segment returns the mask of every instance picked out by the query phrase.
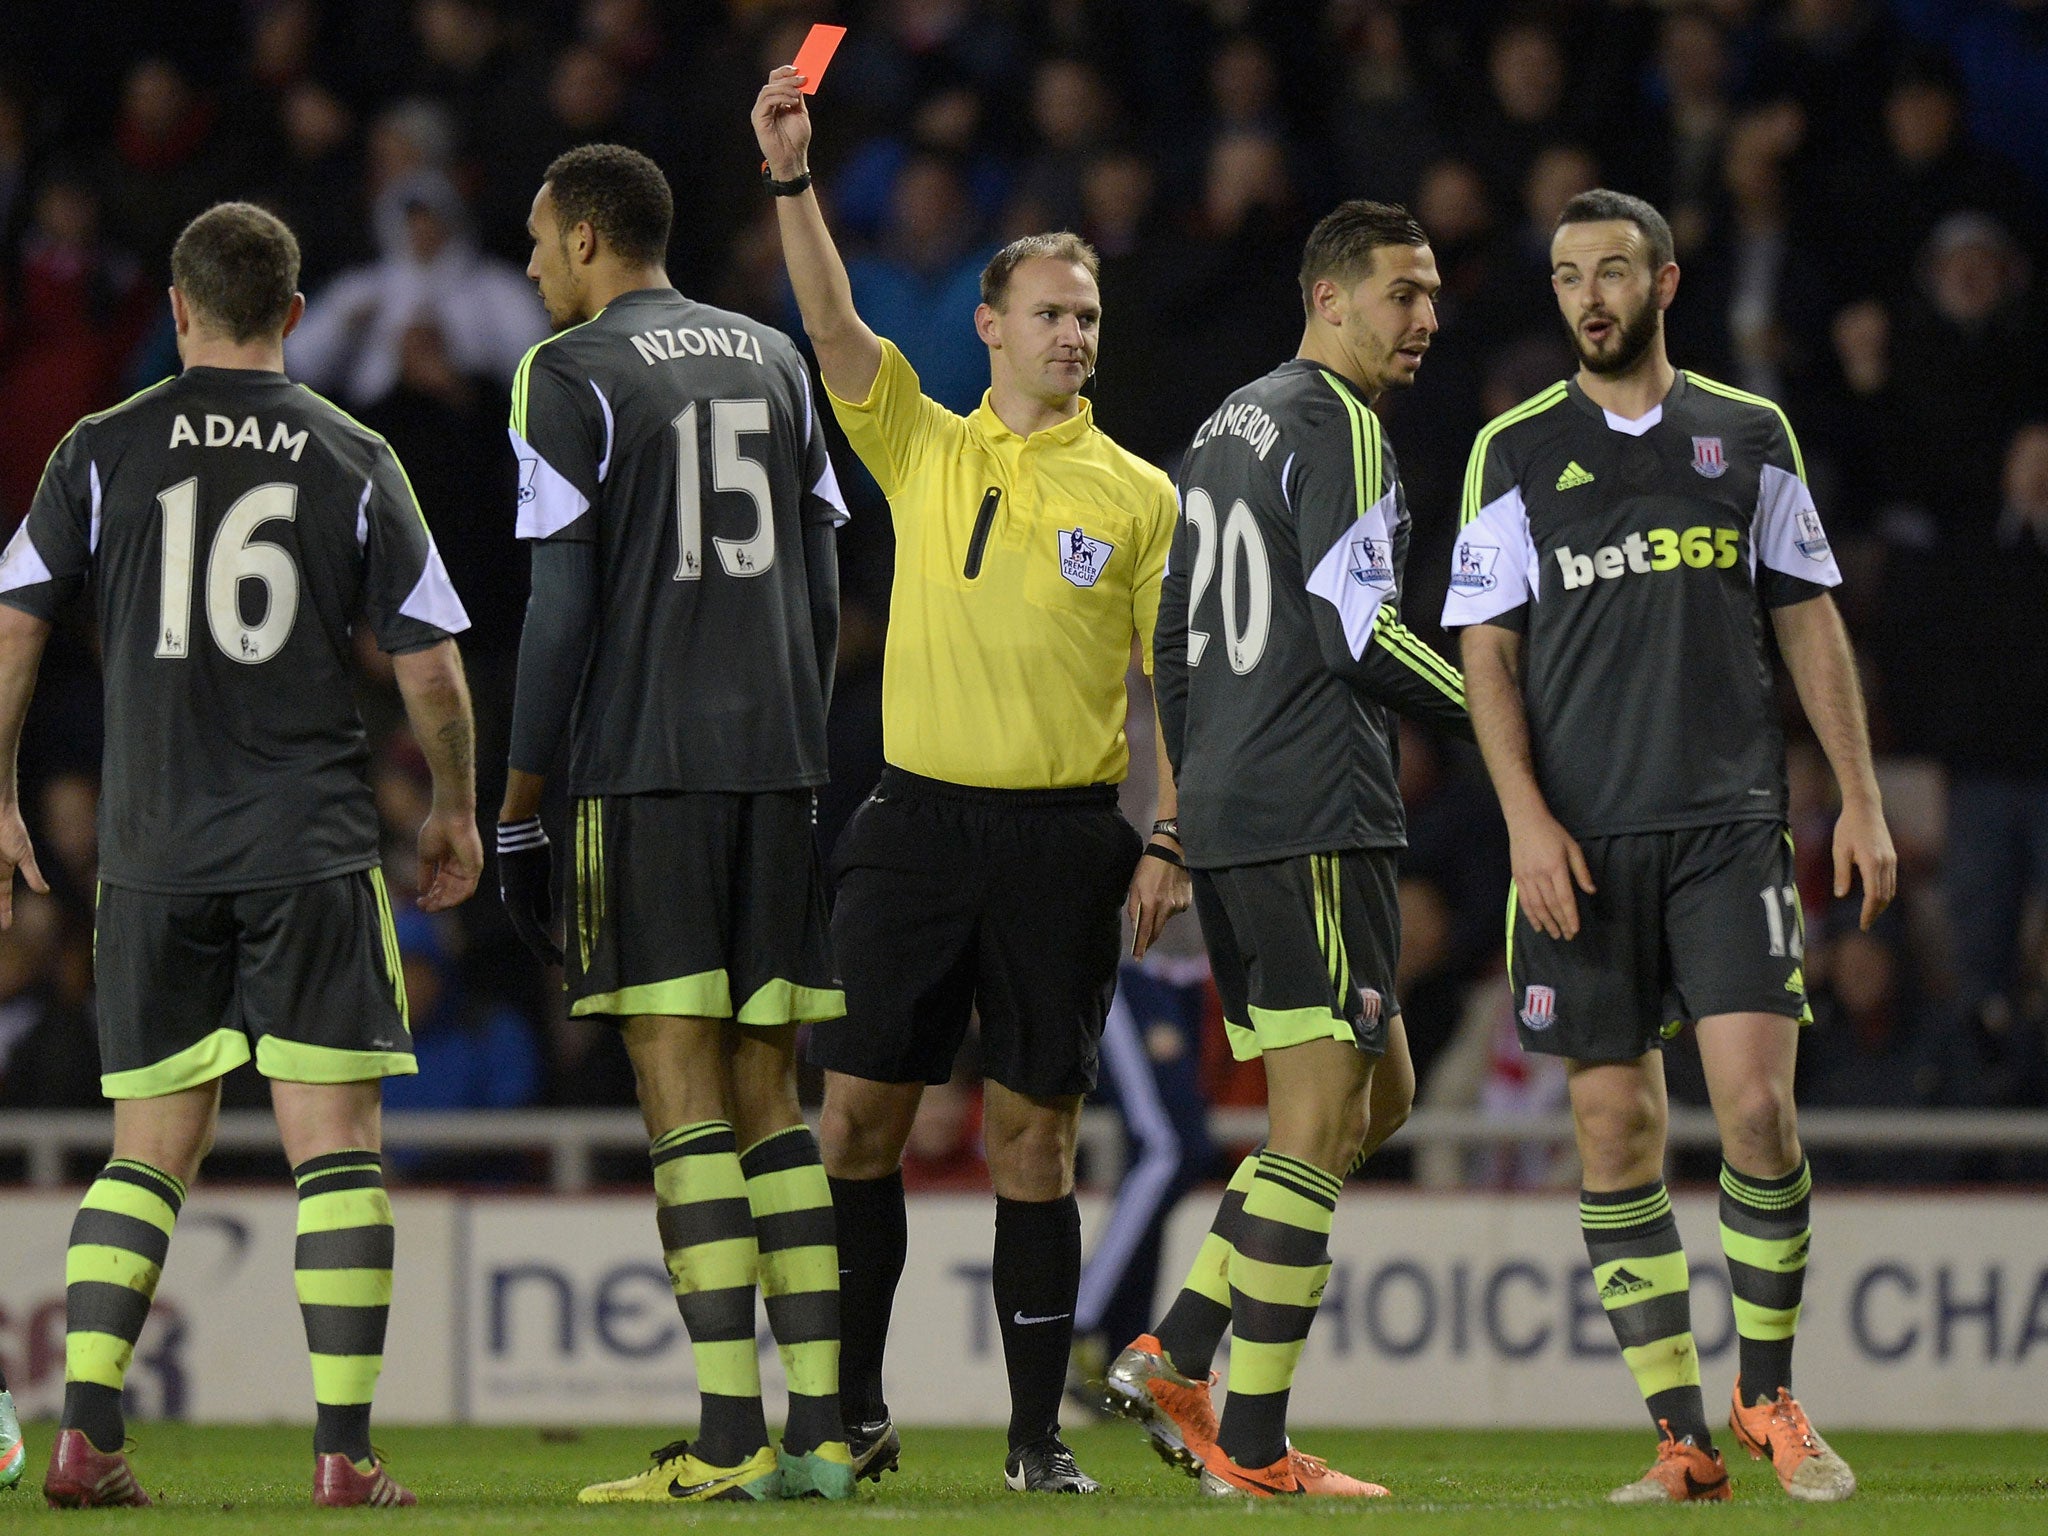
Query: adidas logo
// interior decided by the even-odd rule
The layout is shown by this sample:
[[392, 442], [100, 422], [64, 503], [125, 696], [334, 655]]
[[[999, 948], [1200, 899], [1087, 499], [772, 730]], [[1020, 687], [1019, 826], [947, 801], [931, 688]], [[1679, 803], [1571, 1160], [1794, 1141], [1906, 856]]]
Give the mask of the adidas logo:
[[1605, 1303], [1652, 1289], [1654, 1283], [1622, 1267], [1617, 1269], [1599, 1292], [1600, 1300]]
[[1803, 1267], [1808, 1260], [1810, 1248], [1810, 1237], [1806, 1240], [1801, 1242], [1798, 1248], [1781, 1262], [1781, 1267], [1788, 1270]]
[[1793, 995], [1803, 997], [1806, 991], [1803, 979], [1803, 966], [1795, 967], [1785, 983], [1785, 990]]
[[1595, 476], [1573, 460], [1569, 462], [1556, 481], [1556, 490], [1562, 491], [1593, 483]]

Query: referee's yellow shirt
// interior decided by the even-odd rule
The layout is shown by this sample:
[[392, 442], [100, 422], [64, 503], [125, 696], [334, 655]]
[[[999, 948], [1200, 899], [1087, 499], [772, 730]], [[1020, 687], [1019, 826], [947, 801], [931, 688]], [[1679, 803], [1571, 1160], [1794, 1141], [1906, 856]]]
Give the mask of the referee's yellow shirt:
[[829, 398], [848, 439], [890, 500], [897, 544], [884, 667], [884, 752], [891, 765], [941, 781], [992, 788], [1053, 788], [1119, 782], [1128, 770], [1125, 675], [1135, 634], [1149, 674], [1161, 583], [1178, 510], [1173, 487], [1162, 471], [1124, 450], [1094, 426], [1086, 400], [1075, 417], [1025, 438], [1004, 427], [987, 400], [964, 418], [923, 395], [915, 371], [894, 344], [884, 340], [881, 368], [865, 402]]

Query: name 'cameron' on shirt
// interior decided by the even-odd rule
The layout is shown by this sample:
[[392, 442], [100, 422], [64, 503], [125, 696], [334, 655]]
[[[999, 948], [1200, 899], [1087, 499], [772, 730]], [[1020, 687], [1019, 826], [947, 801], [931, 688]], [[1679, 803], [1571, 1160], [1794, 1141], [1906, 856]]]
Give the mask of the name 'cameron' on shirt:
[[1278, 438], [1279, 427], [1259, 406], [1243, 402], [1234, 402], [1221, 408], [1204, 423], [1195, 435], [1190, 451], [1200, 448], [1213, 437], [1232, 435], [1242, 438], [1251, 444], [1257, 457], [1263, 461]]

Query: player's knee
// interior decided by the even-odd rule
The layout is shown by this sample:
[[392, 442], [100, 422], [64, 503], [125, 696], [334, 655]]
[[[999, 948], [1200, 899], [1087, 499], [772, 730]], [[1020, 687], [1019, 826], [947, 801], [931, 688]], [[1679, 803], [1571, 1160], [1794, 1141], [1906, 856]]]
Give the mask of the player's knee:
[[1624, 1101], [1576, 1108], [1581, 1158], [1589, 1186], [1600, 1188], [1617, 1187], [1617, 1182], [1637, 1182], [1637, 1176], [1655, 1177], [1653, 1170], [1662, 1164], [1663, 1119], [1648, 1102]]
[[820, 1116], [819, 1131], [821, 1154], [829, 1175], [839, 1178], [861, 1180], [888, 1177], [899, 1165], [902, 1145], [890, 1135], [888, 1127], [861, 1113], [857, 1107], [828, 1096]]
[[1743, 1090], [1728, 1118], [1728, 1154], [1742, 1164], [1742, 1171], [1772, 1178], [1791, 1170], [1799, 1160], [1795, 1103], [1789, 1090], [1769, 1083], [1758, 1083]]
[[1033, 1117], [1017, 1123], [987, 1128], [987, 1150], [992, 1178], [998, 1194], [1011, 1199], [1039, 1201], [1059, 1198], [1071, 1187], [1074, 1147], [1074, 1129], [1063, 1120], [1046, 1117]]

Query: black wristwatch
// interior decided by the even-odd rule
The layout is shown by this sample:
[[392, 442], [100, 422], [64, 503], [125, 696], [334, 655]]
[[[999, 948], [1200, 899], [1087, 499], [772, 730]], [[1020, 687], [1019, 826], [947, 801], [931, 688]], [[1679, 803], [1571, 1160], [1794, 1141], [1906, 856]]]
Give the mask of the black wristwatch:
[[812, 173], [807, 169], [795, 178], [785, 181], [775, 179], [768, 162], [764, 159], [761, 166], [761, 175], [764, 186], [771, 195], [777, 197], [787, 197], [799, 195], [812, 186]]
[[1180, 829], [1177, 816], [1159, 819], [1152, 823], [1151, 834], [1155, 837], [1163, 835], [1172, 837], [1179, 841], [1180, 835]]

